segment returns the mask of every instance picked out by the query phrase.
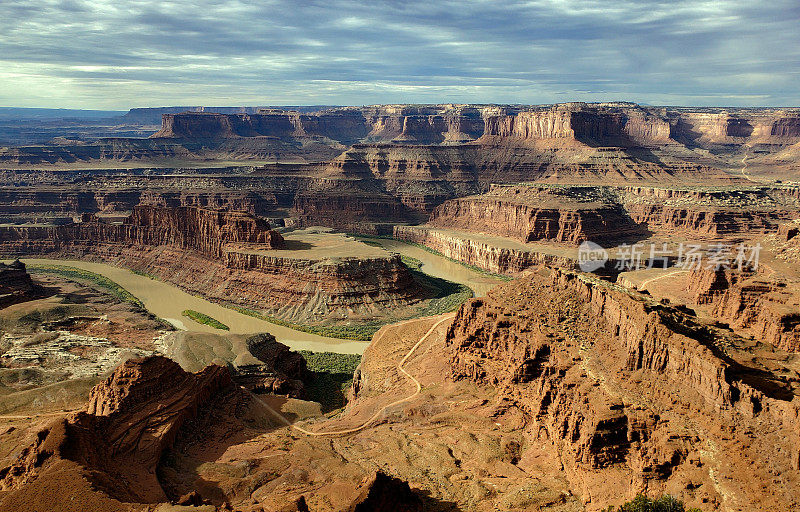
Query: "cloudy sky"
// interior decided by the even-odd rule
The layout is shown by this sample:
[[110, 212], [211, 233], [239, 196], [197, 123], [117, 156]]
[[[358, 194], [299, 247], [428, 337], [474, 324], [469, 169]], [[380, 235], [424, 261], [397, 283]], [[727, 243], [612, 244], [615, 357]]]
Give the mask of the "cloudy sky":
[[0, 0], [0, 106], [124, 109], [136, 106], [191, 105], [363, 104], [421, 102], [544, 103], [567, 101], [626, 100], [652, 104], [685, 105], [800, 105], [800, 4], [797, 0], [743, 1], [603, 1], [553, 0], [513, 1], [429, 0], [367, 1], [107, 0]]

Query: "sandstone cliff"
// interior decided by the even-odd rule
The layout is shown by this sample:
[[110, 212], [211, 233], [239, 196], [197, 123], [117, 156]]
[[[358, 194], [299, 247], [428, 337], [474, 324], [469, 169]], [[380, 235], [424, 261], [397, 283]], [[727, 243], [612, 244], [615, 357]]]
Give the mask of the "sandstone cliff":
[[596, 146], [646, 146], [672, 143], [670, 136], [670, 122], [656, 113], [635, 106], [621, 107], [610, 107], [568, 104], [555, 106], [549, 109], [542, 109], [514, 114], [488, 118], [483, 140], [496, 142], [502, 139], [521, 142], [548, 139], [569, 139]]
[[643, 227], [628, 216], [621, 206], [605, 199], [590, 188], [571, 190], [572, 196], [567, 194], [568, 189], [528, 186], [493, 186], [487, 194], [449, 200], [432, 211], [429, 223], [434, 226], [482, 232], [513, 238], [523, 242], [542, 241], [566, 242], [576, 245], [586, 240], [598, 242], [622, 240], [647, 233]]
[[156, 467], [165, 450], [171, 446], [182, 425], [193, 417], [204, 403], [217, 392], [231, 386], [230, 376], [226, 368], [211, 366], [196, 374], [185, 373], [177, 364], [162, 356], [124, 362], [106, 381], [92, 389], [87, 410], [66, 420], [59, 420], [41, 431], [31, 446], [22, 451], [16, 462], [0, 471], [0, 484], [7, 493], [0, 504], [4, 510], [77, 510], [125, 510], [125, 503], [155, 503], [167, 501], [156, 474]]
[[272, 230], [266, 220], [243, 213], [192, 207], [163, 208], [154, 206], [143, 205], [135, 207], [133, 213], [120, 224], [101, 223], [93, 214], [83, 214], [82, 222], [59, 226], [9, 226], [0, 228], [0, 240], [6, 244], [5, 252], [13, 252], [15, 244], [20, 246], [21, 252], [30, 252], [38, 242], [42, 251], [57, 250], [69, 244], [117, 243], [158, 246], [165, 245], [177, 248], [192, 250], [214, 258], [223, 258], [228, 245], [251, 246], [264, 250], [282, 248], [284, 242], [280, 234]]
[[515, 274], [533, 266], [544, 264], [572, 268], [577, 268], [577, 263], [574, 259], [524, 248], [502, 247], [490, 240], [480, 240], [466, 233], [460, 236], [455, 232], [449, 232], [424, 226], [395, 226], [393, 232], [394, 237], [401, 240], [422, 245], [439, 253], [446, 257], [493, 272], [500, 274]]
[[155, 276], [213, 300], [259, 310], [286, 320], [302, 323], [348, 318], [352, 315], [375, 317], [385, 313], [385, 308], [406, 307], [425, 298], [425, 292], [418, 286], [398, 255], [366, 258], [344, 257], [306, 259], [284, 252], [279, 256], [270, 254], [284, 243], [281, 235], [271, 230], [265, 221], [246, 214], [185, 207], [175, 209], [141, 206], [122, 225], [106, 224], [87, 214], [84, 222], [60, 226], [0, 226], [0, 252], [4, 254], [48, 255], [95, 259], [129, 268]]
[[800, 352], [800, 298], [796, 292], [796, 281], [781, 278], [770, 272], [764, 270], [756, 271], [748, 270], [741, 272], [736, 269], [697, 269], [690, 274], [688, 289], [693, 295], [696, 304], [707, 304], [711, 306], [710, 314], [719, 321], [727, 323], [735, 329], [740, 329], [760, 340], [790, 352]]
[[676, 235], [693, 239], [709, 239], [722, 236], [776, 233], [785, 221], [798, 215], [800, 208], [796, 188], [791, 186], [772, 186], [701, 188], [659, 188], [643, 186], [591, 186], [527, 184], [523, 185], [492, 185], [487, 193], [448, 200], [432, 210], [428, 224], [440, 228], [447, 228], [513, 238], [521, 242], [549, 241], [577, 245], [586, 240], [609, 245], [642, 239], [652, 233]]
[[[790, 509], [800, 504], [800, 496], [787, 483], [800, 477], [797, 433], [800, 402], [789, 378], [779, 376], [780, 355], [775, 356], [770, 370], [753, 361], [743, 339], [721, 337], [714, 331], [695, 324], [687, 314], [582, 274], [553, 270], [538, 273], [492, 291], [486, 299], [474, 299], [462, 306], [446, 336], [452, 349], [452, 377], [498, 387], [498, 401], [526, 412], [525, 428], [530, 443], [550, 443], [558, 452], [572, 483], [592, 511], [615, 499], [644, 491], [650, 493], [669, 492], [699, 506], [728, 511], [743, 511], [765, 508]], [[784, 483], [776, 488], [772, 481], [779, 472]]]

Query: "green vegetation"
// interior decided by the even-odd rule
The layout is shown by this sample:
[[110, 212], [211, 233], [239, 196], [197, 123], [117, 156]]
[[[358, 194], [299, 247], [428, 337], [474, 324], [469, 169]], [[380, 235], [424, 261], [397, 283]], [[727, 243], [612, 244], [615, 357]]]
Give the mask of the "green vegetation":
[[347, 392], [352, 382], [354, 372], [361, 360], [361, 356], [356, 354], [342, 354], [327, 352], [313, 352], [304, 350], [299, 353], [306, 359], [309, 369], [313, 374], [313, 378], [307, 387], [310, 399], [321, 404], [323, 412], [329, 412], [345, 406]]
[[427, 288], [433, 292], [434, 296], [423, 309], [420, 310], [417, 316], [421, 317], [428, 316], [433, 316], [448, 313], [454, 311], [463, 303], [474, 296], [473, 290], [467, 286], [431, 276], [419, 271], [410, 270], [413, 276], [422, 286]]
[[443, 258], [447, 260], [458, 264], [472, 271], [482, 275], [504, 281], [512, 281], [514, 278], [510, 276], [489, 271], [480, 267], [473, 265], [448, 257], [441, 253], [422, 244], [412, 242], [402, 241], [405, 243], [417, 247], [430, 253]]
[[141, 271], [132, 269], [128, 269], [134, 274], [149, 278], [153, 280], [157, 280], [159, 279], [155, 276], [146, 272]]
[[227, 331], [231, 329], [228, 326], [209, 316], [194, 310], [183, 310], [182, 315], [187, 317], [201, 324], [208, 325], [214, 328]]
[[298, 352], [304, 357], [307, 362], [309, 370], [316, 372], [324, 372], [336, 374], [341, 373], [346, 374], [351, 376], [361, 362], [361, 355], [357, 354], [344, 354], [328, 352], [314, 352], [306, 350], [302, 350]]
[[683, 502], [669, 495], [664, 495], [655, 499], [647, 497], [643, 495], [639, 495], [632, 500], [616, 508], [610, 506], [603, 512], [701, 512], [698, 508], [686, 509]]
[[401, 255], [401, 261], [409, 270], [413, 270], [420, 271], [423, 264], [421, 260], [411, 257], [412, 256]]
[[53, 274], [70, 279], [88, 281], [92, 283], [114, 297], [124, 302], [128, 302], [144, 310], [144, 304], [119, 284], [106, 277], [87, 270], [61, 265], [30, 264], [26, 267], [30, 273], [40, 273]]
[[424, 287], [432, 291], [434, 298], [419, 312], [417, 316], [433, 316], [450, 312], [455, 310], [464, 302], [475, 295], [473, 290], [467, 286], [426, 274], [420, 270], [423, 263], [418, 259], [412, 257], [401, 255], [401, 261], [409, 270], [416, 281]]
[[290, 328], [299, 331], [317, 335], [329, 337], [362, 341], [370, 341], [373, 335], [384, 325], [391, 322], [379, 322], [375, 321], [358, 323], [360, 324], [314, 326], [298, 324], [290, 322], [246, 308], [232, 304], [224, 304], [224, 306], [246, 315], [278, 325]]

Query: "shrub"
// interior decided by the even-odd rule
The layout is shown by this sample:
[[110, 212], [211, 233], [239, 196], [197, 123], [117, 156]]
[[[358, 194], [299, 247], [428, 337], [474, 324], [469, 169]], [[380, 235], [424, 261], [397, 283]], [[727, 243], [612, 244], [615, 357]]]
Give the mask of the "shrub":
[[328, 412], [343, 407], [346, 403], [346, 393], [352, 382], [354, 372], [361, 360], [361, 356], [356, 354], [342, 354], [327, 352], [313, 352], [305, 350], [298, 351], [307, 361], [308, 369], [313, 373], [313, 377], [307, 386], [310, 399], [321, 404], [323, 412]]
[[658, 498], [649, 498], [643, 495], [637, 495], [634, 499], [621, 505], [615, 509], [612, 505], [603, 512], [701, 512], [698, 508], [694, 508], [687, 510], [682, 501], [668, 495], [664, 495]]

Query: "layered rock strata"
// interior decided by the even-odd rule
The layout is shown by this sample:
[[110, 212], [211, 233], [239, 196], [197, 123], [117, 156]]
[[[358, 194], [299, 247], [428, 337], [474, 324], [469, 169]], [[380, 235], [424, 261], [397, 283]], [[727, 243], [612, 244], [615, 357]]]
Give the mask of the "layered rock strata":
[[523, 242], [542, 241], [564, 242], [577, 245], [586, 240], [599, 242], [624, 240], [645, 234], [646, 230], [627, 215], [621, 206], [610, 201], [592, 197], [597, 192], [587, 187], [583, 192], [587, 197], [581, 198], [579, 189], [570, 190], [573, 195], [559, 194], [561, 189], [549, 187], [521, 186], [493, 186], [487, 194], [446, 201], [432, 212], [429, 222], [433, 226], [483, 232], [517, 239]]
[[214, 300], [246, 306], [294, 321], [305, 322], [321, 318], [346, 318], [353, 314], [372, 316], [381, 314], [386, 307], [401, 307], [419, 301], [421, 292], [397, 254], [383, 257], [307, 259], [293, 258], [290, 254], [272, 255], [271, 250], [284, 244], [281, 235], [271, 230], [265, 221], [245, 214], [213, 211], [187, 207], [174, 209], [140, 206], [122, 225], [106, 224], [89, 215], [84, 222], [61, 226], [0, 226], [0, 251], [6, 254], [49, 255], [97, 259], [147, 273]]
[[16, 462], [0, 471], [0, 484], [6, 493], [1, 504], [3, 509], [34, 510], [98, 509], [111, 510], [127, 510], [125, 503], [155, 503], [167, 501], [155, 471], [162, 454], [171, 446], [182, 425], [195, 416], [199, 408], [216, 393], [232, 385], [227, 369], [213, 365], [195, 374], [186, 373], [177, 364], [162, 356], [124, 362], [107, 380], [93, 388], [86, 411], [64, 420], [58, 420], [39, 432], [33, 444], [21, 452]]
[[394, 226], [393, 237], [405, 241], [422, 245], [439, 253], [446, 257], [493, 272], [500, 274], [512, 274], [520, 272], [530, 267], [545, 264], [573, 268], [577, 268], [577, 262], [572, 258], [520, 248], [501, 247], [491, 241], [485, 241], [477, 240], [468, 233], [458, 234], [423, 226]]
[[800, 399], [791, 377], [782, 374], [783, 357], [778, 353], [755, 362], [745, 339], [727, 336], [697, 324], [684, 312], [582, 274], [556, 270], [544, 271], [493, 290], [486, 299], [473, 299], [461, 307], [446, 337], [452, 350], [452, 378], [497, 387], [499, 403], [524, 411], [527, 442], [550, 444], [556, 449], [574, 487], [591, 511], [642, 491], [652, 494], [668, 492], [698, 506], [729, 511], [741, 511], [765, 508], [791, 509], [800, 503], [794, 482], [800, 481], [800, 453], [797, 448]]
[[651, 234], [674, 235], [691, 239], [714, 239], [720, 237], [750, 237], [756, 234], [776, 233], [786, 221], [800, 214], [797, 188], [791, 186], [676, 189], [635, 186], [610, 186], [530, 185], [492, 185], [486, 194], [447, 200], [432, 211], [429, 222], [432, 226], [512, 238], [522, 242], [545, 241], [577, 245], [586, 240], [608, 245], [637, 241]]
[[688, 282], [688, 291], [693, 295], [695, 304], [711, 306], [710, 314], [719, 321], [729, 324], [733, 329], [741, 329], [758, 339], [790, 352], [800, 352], [800, 299], [796, 291], [797, 281], [777, 277], [764, 271], [739, 271], [735, 269], [697, 269], [690, 274]]

